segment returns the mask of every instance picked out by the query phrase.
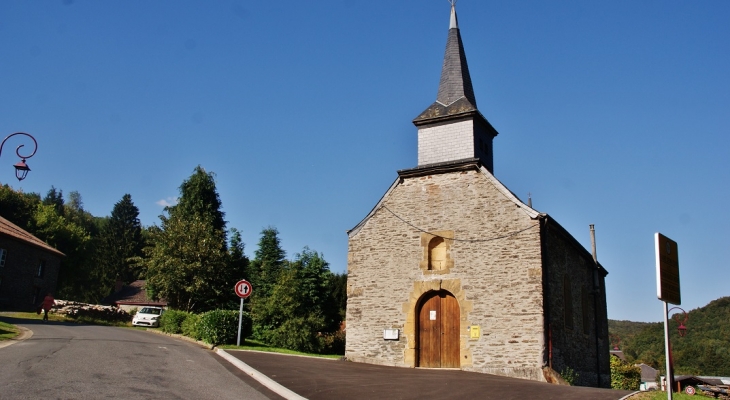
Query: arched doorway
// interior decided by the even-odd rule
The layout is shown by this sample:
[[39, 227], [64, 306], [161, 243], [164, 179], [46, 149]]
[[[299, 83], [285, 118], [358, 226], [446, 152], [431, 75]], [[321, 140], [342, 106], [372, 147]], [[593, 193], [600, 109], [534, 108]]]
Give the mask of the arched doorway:
[[444, 290], [430, 291], [424, 294], [419, 302], [417, 311], [418, 317], [418, 367], [435, 368], [460, 368], [460, 311], [458, 302], [452, 294]]

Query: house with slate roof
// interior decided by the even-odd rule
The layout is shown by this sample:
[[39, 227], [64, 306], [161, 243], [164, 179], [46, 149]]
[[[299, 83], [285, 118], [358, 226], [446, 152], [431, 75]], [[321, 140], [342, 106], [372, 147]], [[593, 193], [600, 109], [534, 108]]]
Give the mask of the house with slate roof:
[[554, 219], [524, 203], [494, 176], [493, 141], [499, 133], [478, 109], [454, 5], [452, 6], [445, 54], [436, 101], [412, 121], [418, 130], [418, 166], [398, 171], [398, 176], [372, 210], [348, 234], [347, 331], [346, 358], [351, 361], [414, 368], [451, 368], [555, 383], [557, 374], [571, 369], [578, 374], [577, 385], [610, 387], [605, 280], [607, 272], [585, 248]]
[[127, 285], [123, 285], [122, 281], [117, 281], [115, 288], [115, 292], [102, 300], [102, 304], [116, 306], [128, 312], [147, 306], [166, 307], [168, 302], [164, 299], [154, 299], [149, 296], [146, 290], [146, 280], [136, 280]]
[[65, 255], [41, 240], [4, 218], [0, 216], [0, 309], [6, 310], [29, 311], [34, 311], [46, 295], [56, 291], [61, 259]]

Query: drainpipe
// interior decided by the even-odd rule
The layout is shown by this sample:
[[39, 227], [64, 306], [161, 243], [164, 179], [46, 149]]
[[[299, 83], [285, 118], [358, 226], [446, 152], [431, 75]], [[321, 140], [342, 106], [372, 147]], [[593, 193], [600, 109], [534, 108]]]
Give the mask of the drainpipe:
[[590, 230], [592, 252], [595, 268], [594, 271], [593, 287], [594, 301], [594, 326], [595, 334], [596, 356], [597, 387], [601, 387], [600, 360], [599, 324], [599, 318], [598, 305], [600, 288], [598, 272], [598, 265], [596, 247], [595, 230], [593, 224], [589, 224]]

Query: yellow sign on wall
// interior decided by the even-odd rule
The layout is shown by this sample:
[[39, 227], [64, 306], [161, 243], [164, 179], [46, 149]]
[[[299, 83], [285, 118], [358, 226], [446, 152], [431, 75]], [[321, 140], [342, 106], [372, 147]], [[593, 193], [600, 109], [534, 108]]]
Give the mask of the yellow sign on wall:
[[470, 338], [473, 339], [478, 339], [480, 336], [480, 327], [478, 326], [472, 325], [469, 330], [470, 332]]

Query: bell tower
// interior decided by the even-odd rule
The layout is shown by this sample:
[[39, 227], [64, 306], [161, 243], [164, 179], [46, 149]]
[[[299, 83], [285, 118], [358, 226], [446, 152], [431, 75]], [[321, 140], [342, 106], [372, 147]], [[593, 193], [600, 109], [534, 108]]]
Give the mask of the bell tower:
[[443, 163], [476, 158], [493, 174], [493, 161], [492, 140], [498, 133], [478, 110], [458, 24], [454, 0], [451, 5], [451, 15], [446, 48], [436, 101], [412, 121], [418, 129], [418, 166]]

